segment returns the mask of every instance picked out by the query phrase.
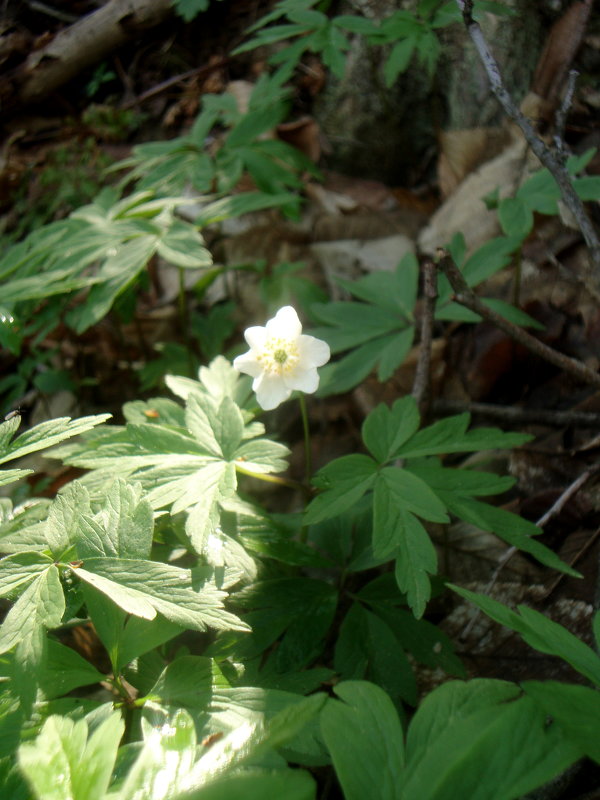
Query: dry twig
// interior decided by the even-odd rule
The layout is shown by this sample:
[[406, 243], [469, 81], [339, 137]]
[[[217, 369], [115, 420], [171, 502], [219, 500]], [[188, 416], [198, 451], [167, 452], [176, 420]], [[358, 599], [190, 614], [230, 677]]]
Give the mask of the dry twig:
[[565, 410], [530, 409], [484, 403], [461, 403], [441, 399], [434, 401], [434, 410], [441, 413], [461, 413], [466, 411], [472, 414], [513, 424], [539, 424], [555, 427], [572, 426], [588, 428], [600, 428], [600, 414], [569, 409]]
[[580, 198], [575, 191], [571, 177], [562, 158], [554, 153], [537, 135], [530, 122], [519, 109], [504, 86], [498, 65], [491, 53], [481, 29], [472, 16], [473, 0], [455, 0], [461, 10], [466, 28], [475, 46], [490, 81], [492, 90], [506, 114], [518, 125], [533, 152], [544, 166], [548, 169], [558, 184], [564, 203], [573, 215], [589, 249], [592, 264], [591, 279], [595, 297], [600, 298], [600, 240]]
[[422, 419], [426, 418], [430, 403], [431, 376], [430, 374], [433, 321], [437, 296], [436, 266], [431, 261], [427, 261], [422, 265], [424, 299], [421, 322], [421, 333], [419, 354], [412, 391], [412, 395], [418, 406]]
[[438, 252], [439, 266], [446, 275], [455, 293], [454, 300], [487, 320], [503, 331], [514, 340], [532, 352], [565, 372], [586, 383], [600, 387], [600, 375], [578, 360], [569, 357], [546, 345], [520, 327], [510, 322], [485, 305], [467, 284], [462, 274], [447, 251], [439, 248]]

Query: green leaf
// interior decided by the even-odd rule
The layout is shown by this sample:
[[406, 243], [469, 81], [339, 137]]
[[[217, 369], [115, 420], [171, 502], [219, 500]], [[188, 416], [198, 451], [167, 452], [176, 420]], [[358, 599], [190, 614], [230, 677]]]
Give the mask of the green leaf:
[[522, 198], [517, 196], [513, 198], [505, 198], [500, 201], [498, 209], [498, 216], [502, 229], [507, 236], [524, 239], [528, 236], [533, 227], [533, 214]]
[[415, 330], [414, 326], [410, 326], [392, 338], [388, 338], [387, 344], [383, 345], [379, 358], [379, 362], [377, 374], [378, 380], [383, 383], [390, 379], [395, 371], [402, 363], [405, 359], [412, 345], [414, 337]]
[[102, 555], [136, 559], [150, 558], [154, 524], [152, 507], [148, 501], [143, 499], [140, 484], [132, 485], [118, 478], [108, 490], [101, 508], [94, 518], [103, 531], [103, 544]]
[[200, 13], [208, 9], [209, 0], [174, 0], [174, 4], [177, 15], [181, 17], [185, 22], [189, 22], [195, 18]]
[[170, 263], [183, 268], [205, 268], [212, 265], [212, 256], [204, 245], [204, 239], [191, 225], [176, 220], [158, 242], [157, 253]]
[[513, 433], [506, 433], [494, 428], [477, 428], [466, 432], [470, 418], [469, 413], [465, 413], [443, 419], [419, 431], [402, 446], [397, 453], [398, 458], [413, 458], [455, 452], [472, 452], [483, 449], [502, 448], [510, 448], [522, 444], [530, 439], [528, 435]]
[[406, 469], [419, 477], [435, 492], [448, 491], [463, 496], [489, 496], [505, 492], [514, 485], [515, 479], [510, 476], [499, 476], [495, 474], [477, 470], [471, 470], [463, 468], [446, 468], [437, 463], [429, 462], [419, 464], [410, 464]]
[[10, 596], [18, 590], [22, 590], [46, 572], [52, 566], [53, 562], [51, 558], [42, 553], [34, 552], [21, 552], [3, 558], [0, 562], [0, 596]]
[[306, 509], [305, 524], [312, 524], [336, 516], [356, 504], [365, 493], [376, 484], [377, 466], [375, 462], [367, 456], [360, 454], [353, 454], [336, 459], [320, 470], [313, 478], [313, 482], [318, 488], [326, 489], [311, 501]]
[[53, 629], [60, 625], [65, 607], [64, 597], [57, 567], [52, 564], [32, 581], [8, 612], [0, 629], [0, 653], [6, 652], [21, 642], [23, 646], [20, 657], [37, 664], [39, 653], [39, 638], [46, 629]]
[[510, 304], [498, 299], [492, 298], [482, 298], [483, 303], [501, 316], [517, 325], [533, 328], [537, 330], [544, 330], [544, 326], [528, 314]]
[[419, 426], [420, 419], [416, 403], [412, 397], [408, 396], [395, 401], [391, 408], [383, 404], [379, 405], [368, 415], [363, 424], [361, 433], [365, 444], [377, 461], [384, 464], [393, 457], [400, 446], [415, 433]]
[[190, 571], [166, 564], [134, 559], [99, 558], [89, 558], [84, 561], [86, 568], [73, 566], [73, 574], [106, 595], [125, 611], [148, 620], [153, 620], [158, 612], [175, 624], [194, 630], [204, 631], [208, 628], [246, 630], [246, 626], [235, 616], [224, 610], [223, 603], [226, 593], [217, 589], [208, 581], [195, 581]]
[[86, 489], [77, 480], [69, 484], [57, 495], [48, 512], [45, 529], [45, 535], [52, 554], [59, 560], [81, 537], [81, 519], [82, 515], [91, 513], [89, 495]]
[[335, 393], [344, 393], [360, 383], [373, 369], [384, 351], [391, 342], [396, 340], [396, 334], [389, 335], [367, 342], [338, 361], [326, 365], [320, 370], [321, 382], [316, 394], [320, 397], [328, 396]]
[[491, 707], [497, 707], [518, 697], [520, 693], [519, 687], [506, 681], [487, 679], [475, 679], [468, 681], [450, 681], [439, 686], [426, 697], [419, 707], [408, 730], [406, 745], [407, 760], [413, 770], [426, 758], [429, 748], [453, 726], [473, 714]]
[[476, 250], [466, 261], [461, 270], [465, 279], [470, 287], [475, 286], [487, 279], [509, 264], [513, 253], [520, 244], [521, 240], [513, 237], [497, 237], [487, 242]]
[[395, 44], [384, 66], [384, 76], [386, 85], [388, 88], [392, 86], [399, 74], [405, 72], [410, 62], [414, 52], [417, 40], [412, 35]]
[[63, 696], [75, 689], [80, 687], [98, 683], [105, 679], [105, 675], [101, 673], [88, 661], [71, 648], [63, 645], [49, 637], [47, 644], [47, 658], [43, 672], [40, 676], [40, 686], [47, 699]]
[[337, 602], [337, 593], [333, 587], [323, 581], [305, 578], [280, 578], [267, 581], [260, 581], [245, 588], [234, 596], [234, 602], [237, 607], [252, 610], [243, 618], [252, 626], [252, 633], [239, 643], [237, 651], [239, 658], [253, 658], [268, 647], [283, 634], [275, 656], [275, 665], [278, 672], [283, 673], [304, 668], [321, 653], [323, 642], [332, 622]]
[[[494, 703], [470, 713], [446, 720], [442, 732], [428, 736], [425, 748], [419, 748], [416, 763], [409, 759], [406, 775], [403, 798], [410, 800], [426, 797], [430, 800], [454, 800], [458, 797], [467, 797], [471, 800], [488, 800], [492, 798], [517, 798], [546, 783], [579, 758], [579, 750], [568, 743], [557, 727], [546, 725], [546, 716], [529, 697], [522, 697], [502, 703]], [[413, 726], [419, 726], [419, 717], [426, 705], [430, 713], [443, 686], [429, 695], [415, 716], [408, 735], [407, 752], [412, 750], [410, 743]]]
[[594, 175], [578, 177], [573, 180], [573, 185], [581, 200], [585, 202], [596, 201], [600, 200], [600, 176]]
[[379, 472], [375, 489], [376, 494], [385, 492], [389, 493], [390, 498], [388, 502], [400, 511], [412, 512], [430, 521], [443, 523], [449, 521], [446, 506], [424, 481], [415, 474], [407, 470], [396, 467], [384, 467]]
[[290, 769], [268, 770], [255, 768], [251, 770], [224, 777], [212, 782], [203, 788], [177, 795], [175, 800], [265, 800], [265, 798], [285, 798], [285, 800], [313, 800], [316, 796], [316, 784], [310, 774], [304, 770]]
[[440, 668], [449, 674], [459, 677], [464, 677], [466, 673], [464, 666], [454, 652], [453, 644], [451, 640], [439, 627], [424, 619], [416, 619], [414, 615], [401, 608], [393, 607], [388, 604], [369, 599], [368, 594], [364, 597], [362, 590], [359, 594], [360, 599], [372, 605], [374, 612], [384, 620], [394, 633], [404, 649], [409, 651], [416, 660], [434, 669]]
[[534, 556], [540, 563], [575, 577], [580, 577], [578, 573], [566, 564], [551, 550], [536, 540], [535, 536], [539, 535], [540, 531], [533, 523], [517, 515], [500, 508], [453, 493], [440, 490], [438, 494], [452, 514], [484, 530], [492, 532], [513, 546]]
[[142, 719], [142, 730], [144, 737], [144, 744], [135, 762], [129, 771], [126, 779], [116, 796], [117, 800], [125, 800], [136, 797], [152, 800], [160, 800], [166, 797], [173, 797], [192, 768], [196, 754], [196, 736], [194, 722], [189, 713], [183, 708], [172, 711], [158, 707], [145, 706]]
[[563, 731], [566, 737], [576, 745], [584, 754], [600, 764], [600, 694], [596, 691], [582, 686], [562, 684], [555, 681], [538, 682], [534, 681], [526, 681], [521, 685], [525, 691], [552, 719], [552, 724], [558, 725]]
[[120, 739], [125, 728], [118, 713], [113, 713], [87, 738], [88, 727], [84, 719], [76, 722], [66, 717], [52, 716], [46, 720], [35, 742], [23, 744], [19, 750], [19, 764], [34, 792], [36, 798], [44, 800], [96, 800], [104, 795], [108, 787]]
[[149, 691], [148, 696], [165, 705], [179, 706], [194, 709], [205, 710], [211, 700], [215, 688], [226, 688], [227, 684], [213, 659], [195, 656], [181, 656], [167, 666], [163, 671], [153, 687]]
[[450, 588], [476, 605], [487, 615], [501, 624], [519, 633], [530, 646], [539, 651], [561, 658], [596, 685], [600, 687], [600, 657], [587, 645], [567, 630], [538, 612], [524, 606], [518, 606], [518, 614], [489, 597], [471, 592], [455, 585], [449, 584]]
[[332, 757], [337, 776], [342, 787], [346, 800], [363, 800], [368, 797], [374, 800], [401, 800], [404, 780], [403, 770], [404, 752], [402, 729], [393, 703], [383, 690], [372, 684], [360, 681], [349, 681], [337, 685], [334, 690], [342, 702], [330, 699], [321, 714], [321, 729], [323, 737]]
[[73, 420], [69, 417], [57, 418], [37, 425], [20, 435], [10, 445], [8, 442], [21, 422], [19, 416], [0, 424], [0, 463], [2, 463], [57, 444], [62, 441], [90, 430], [110, 418], [110, 413], [80, 418]]
[[437, 558], [435, 550], [427, 532], [421, 524], [412, 514], [405, 512], [400, 512], [398, 516], [398, 554], [395, 567], [395, 576], [400, 590], [406, 594], [408, 602], [416, 618], [422, 617], [427, 603], [431, 595], [431, 588], [428, 574], [434, 574], [437, 570]]
[[398, 639], [384, 620], [372, 613], [363, 609], [358, 603], [354, 603], [342, 623], [335, 649], [334, 666], [342, 679], [366, 679], [382, 687], [397, 704], [403, 700], [412, 705], [416, 705], [417, 698], [415, 678], [411, 667]]
[[[319, 338], [326, 338], [334, 353], [368, 342], [377, 337], [383, 336], [406, 324], [405, 320], [398, 317], [398, 310], [397, 306], [391, 310], [377, 306], [353, 302], [323, 303], [312, 304], [311, 311], [313, 315], [319, 322], [327, 324], [333, 327], [333, 332], [326, 328], [319, 328], [312, 333]], [[371, 296], [374, 286], [347, 283], [347, 288], [351, 287], [358, 295]], [[358, 317], [361, 321], [360, 327], [355, 324]]]
[[137, 277], [157, 248], [157, 242], [154, 236], [139, 236], [116, 248], [117, 252], [109, 256], [102, 266], [97, 278], [101, 281], [92, 287], [86, 301], [68, 314], [67, 319], [70, 326], [79, 334], [98, 322], [106, 315], [119, 295], [134, 282]]

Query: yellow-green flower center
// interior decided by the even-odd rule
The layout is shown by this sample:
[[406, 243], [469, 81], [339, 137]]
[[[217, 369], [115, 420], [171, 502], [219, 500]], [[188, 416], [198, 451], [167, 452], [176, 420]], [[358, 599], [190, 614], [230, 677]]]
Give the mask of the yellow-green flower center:
[[267, 374], [283, 376], [289, 375], [293, 372], [297, 365], [300, 358], [297, 343], [293, 340], [288, 340], [278, 337], [272, 337], [266, 341], [261, 351], [257, 354], [256, 358]]

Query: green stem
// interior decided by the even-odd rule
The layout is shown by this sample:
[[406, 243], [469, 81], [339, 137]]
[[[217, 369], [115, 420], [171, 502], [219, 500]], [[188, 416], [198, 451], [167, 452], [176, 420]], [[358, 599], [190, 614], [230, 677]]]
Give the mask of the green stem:
[[515, 256], [514, 272], [513, 285], [513, 303], [516, 307], [520, 307], [520, 295], [522, 272], [522, 250], [520, 247]]
[[237, 462], [235, 464], [236, 471], [240, 473], [259, 480], [272, 483], [294, 489], [303, 489], [302, 485], [297, 481], [279, 476], [261, 473], [257, 473], [246, 469]]
[[305, 482], [307, 487], [310, 486], [310, 482], [312, 475], [312, 456], [309, 425], [305, 395], [301, 392], [299, 399], [301, 413], [303, 426], [305, 458]]
[[189, 327], [188, 310], [185, 287], [185, 280], [184, 269], [179, 267], [179, 282], [178, 301], [181, 330], [187, 353], [190, 377], [194, 377], [195, 367], [191, 345], [189, 331]]
[[[299, 399], [303, 427], [305, 456], [305, 476], [304, 487], [306, 496], [310, 496], [310, 482], [312, 475], [312, 455], [309, 424], [305, 394], [301, 393]], [[300, 540], [303, 544], [306, 543], [308, 534], [308, 525], [302, 525], [300, 532]]]

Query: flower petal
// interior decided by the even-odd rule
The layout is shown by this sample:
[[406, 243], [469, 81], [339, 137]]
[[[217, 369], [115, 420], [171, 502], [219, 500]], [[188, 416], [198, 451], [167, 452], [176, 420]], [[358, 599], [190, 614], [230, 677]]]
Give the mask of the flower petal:
[[263, 371], [263, 367], [256, 359], [252, 349], [246, 353], [236, 357], [233, 362], [233, 367], [237, 370], [254, 378], [258, 378]]
[[271, 410], [275, 408], [290, 397], [292, 389], [287, 387], [283, 382], [280, 376], [274, 375], [268, 375], [263, 373], [253, 381], [252, 387], [256, 394], [257, 400], [260, 406], [265, 410]]
[[317, 390], [319, 383], [319, 376], [315, 366], [303, 369], [296, 369], [293, 374], [284, 377], [285, 385], [291, 390], [299, 390], [308, 394], [313, 393]]
[[266, 331], [269, 337], [283, 338], [289, 340], [294, 340], [301, 336], [302, 330], [302, 325], [294, 308], [290, 306], [283, 306], [277, 313], [274, 318], [268, 321], [266, 325]]
[[254, 350], [259, 350], [263, 348], [267, 338], [267, 328], [260, 326], [253, 326], [246, 329], [244, 333], [244, 336], [248, 345]]
[[309, 335], [301, 335], [299, 341], [300, 360], [303, 367], [313, 366], [318, 367], [322, 366], [328, 362], [331, 355], [329, 345], [324, 341]]

